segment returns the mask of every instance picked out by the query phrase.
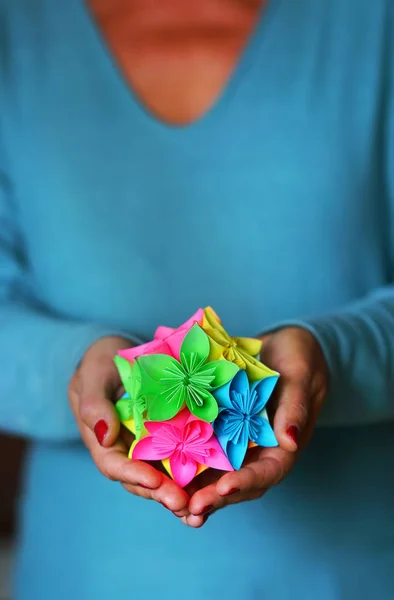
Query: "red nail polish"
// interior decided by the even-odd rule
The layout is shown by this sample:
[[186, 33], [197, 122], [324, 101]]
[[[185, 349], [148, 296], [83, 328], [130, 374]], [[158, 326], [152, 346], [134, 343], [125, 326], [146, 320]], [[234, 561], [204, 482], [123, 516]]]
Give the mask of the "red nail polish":
[[96, 424], [94, 428], [94, 431], [98, 441], [100, 445], [102, 445], [108, 431], [108, 427], [107, 423], [103, 420], [99, 420]]
[[214, 506], [212, 505], [208, 505], [200, 512], [198, 516], [205, 515], [206, 515], [211, 512], [214, 508]]
[[298, 436], [299, 432], [297, 427], [293, 425], [294, 426], [290, 426], [286, 431], [286, 434], [291, 438], [294, 443], [298, 446]]
[[225, 495], [227, 496], [232, 495], [241, 491], [239, 488], [231, 488]]
[[139, 483], [138, 485], [143, 488], [146, 489], [152, 490], [155, 489], [151, 487], [142, 483]]

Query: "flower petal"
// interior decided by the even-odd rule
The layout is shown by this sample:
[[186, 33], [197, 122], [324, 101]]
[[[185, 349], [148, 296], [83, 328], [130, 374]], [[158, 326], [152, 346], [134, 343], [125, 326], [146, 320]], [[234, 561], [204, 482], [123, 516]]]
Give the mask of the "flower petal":
[[[257, 435], [251, 435], [251, 439], [259, 446], [264, 447], [274, 447], [279, 446], [273, 430], [269, 422], [265, 419], [261, 417], [253, 419], [252, 432], [255, 429], [257, 424], [258, 431]], [[256, 420], [258, 421], [256, 424]]]
[[171, 353], [169, 348], [167, 344], [161, 340], [153, 340], [153, 341], [127, 349], [118, 351], [118, 355], [132, 362], [138, 357], [143, 355], [156, 354], [165, 354], [170, 355]]
[[262, 346], [262, 341], [258, 339], [252, 338], [236, 337], [233, 338], [237, 345], [238, 349], [241, 349], [248, 354], [254, 357], [259, 356]]
[[203, 324], [203, 329], [209, 328], [216, 329], [222, 333], [229, 337], [222, 324], [220, 319], [216, 313], [212, 308], [208, 306], [203, 311], [204, 315]]
[[139, 441], [143, 436], [144, 438], [147, 432], [147, 431], [144, 425], [144, 421], [143, 414], [138, 408], [139, 407], [134, 406], [133, 411], [135, 430], [135, 436], [137, 441]]
[[213, 435], [207, 445], [210, 447], [210, 452], [208, 457], [202, 459], [202, 463], [212, 468], [225, 471], [232, 471], [233, 468], [219, 442], [214, 435]]
[[170, 349], [172, 354], [176, 359], [180, 361], [181, 348], [184, 340], [188, 330], [176, 330], [170, 336], [166, 338], [166, 342]]
[[136, 362], [131, 363], [126, 359], [118, 355], [114, 357], [114, 362], [116, 366], [123, 385], [126, 391], [133, 400], [139, 395], [141, 386], [141, 373], [139, 368]]
[[138, 460], [161, 460], [168, 457], [168, 453], [161, 451], [154, 447], [153, 442], [154, 437], [149, 435], [137, 442], [132, 452], [132, 458]]
[[154, 335], [154, 339], [160, 339], [165, 341], [169, 347], [173, 356], [178, 360], [180, 360], [180, 349], [187, 332], [197, 323], [201, 325], [202, 323], [204, 314], [202, 309], [198, 309], [198, 311], [189, 319], [179, 327], [176, 329], [164, 326], [158, 327]]
[[180, 487], [185, 487], [196, 475], [198, 466], [196, 462], [191, 458], [184, 454], [184, 461], [181, 460], [181, 453], [174, 453], [170, 458], [170, 466], [173, 477]]
[[211, 424], [207, 422], [203, 421], [199, 419], [195, 419], [188, 422], [184, 429], [183, 434], [183, 439], [184, 443], [191, 447], [194, 446], [200, 446], [206, 443], [210, 440], [213, 435], [213, 428]]
[[274, 375], [253, 383], [251, 387], [251, 395], [255, 390], [256, 394], [256, 400], [251, 412], [251, 414], [257, 414], [261, 412], [267, 403], [270, 398], [279, 378], [279, 375]]
[[114, 358], [114, 362], [116, 366], [121, 380], [124, 387], [126, 388], [126, 385], [131, 376], [132, 372], [132, 365], [127, 359], [117, 354]]
[[188, 396], [186, 400], [187, 405], [190, 411], [197, 417], [202, 420], [210, 423], [214, 421], [218, 415], [218, 405], [215, 399], [212, 394], [207, 391], [203, 390], [200, 393], [201, 398], [203, 398], [203, 405], [199, 406]]
[[161, 430], [163, 426], [163, 422], [150, 421], [146, 420], [148, 421], [145, 421], [145, 426], [150, 435], [154, 435], [159, 431]]
[[115, 407], [117, 413], [120, 421], [127, 421], [133, 417], [133, 402], [129, 397], [128, 399], [124, 398], [117, 401]]
[[239, 370], [234, 377], [231, 382], [231, 392], [233, 391], [237, 392], [243, 396], [249, 395], [250, 384], [246, 372], [243, 370]]
[[229, 410], [226, 408], [219, 408], [219, 412], [218, 416], [213, 423], [214, 431], [217, 436], [226, 436], [226, 429], [228, 420], [228, 416]]
[[226, 448], [228, 457], [230, 462], [234, 469], [239, 470], [241, 467], [245, 457], [248, 446], [248, 442], [249, 440], [245, 437], [241, 437], [238, 443], [235, 444], [229, 441]]
[[226, 384], [234, 377], [239, 370], [238, 366], [226, 360], [216, 360], [218, 361], [208, 362], [201, 367], [200, 372], [214, 368], [213, 374], [214, 378], [211, 384], [211, 388], [216, 388]]
[[232, 408], [232, 404], [230, 398], [230, 391], [234, 378], [233, 380], [222, 386], [216, 389], [212, 393], [217, 401], [220, 408]]
[[157, 340], [163, 340], [170, 335], [176, 331], [176, 329], [174, 328], [163, 326], [159, 326], [156, 330], [154, 334], [154, 339]]
[[184, 406], [184, 392], [182, 386], [175, 390], [164, 390], [159, 394], [150, 397], [148, 404], [148, 419], [152, 421], [167, 421], [173, 418]]
[[256, 381], [267, 377], [280, 375], [277, 372], [272, 370], [268, 367], [258, 360], [251, 356], [242, 349], [238, 348], [239, 354], [244, 358], [246, 366], [245, 369], [250, 381]]
[[[171, 369], [179, 370], [180, 364], [173, 357], [165, 354], [153, 354], [151, 355], [146, 355], [138, 357], [138, 363], [141, 369], [143, 377], [145, 374], [152, 380], [156, 382], [161, 382], [166, 375], [166, 370]], [[143, 381], [144, 387], [145, 392], [145, 381]]]
[[[177, 428], [181, 433], [189, 421], [189, 419], [194, 417], [187, 408], [182, 409], [177, 415], [170, 420], [165, 422], [166, 425], [171, 426]], [[145, 425], [149, 432], [154, 433], [159, 429], [165, 424], [162, 422], [156, 422], [146, 421]]]
[[199, 363], [204, 362], [207, 358], [209, 354], [210, 348], [208, 336], [197, 323], [187, 333], [183, 341], [180, 352], [182, 362], [183, 362], [182, 357], [189, 358], [192, 354], [196, 356], [196, 361]]

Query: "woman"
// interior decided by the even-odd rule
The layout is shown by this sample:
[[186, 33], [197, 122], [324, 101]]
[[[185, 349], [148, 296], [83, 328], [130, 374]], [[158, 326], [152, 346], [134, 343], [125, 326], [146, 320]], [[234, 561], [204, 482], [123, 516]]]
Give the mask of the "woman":
[[[392, 0], [255, 0], [146, 1], [106, 0], [0, 0], [1, 239], [0, 254], [1, 325], [1, 426], [33, 438], [26, 478], [15, 580], [15, 600], [98, 600], [121, 597], [146, 598], [320, 600], [391, 599], [394, 562], [393, 484], [394, 354], [393, 226], [394, 188], [394, 9]], [[116, 349], [151, 337], [157, 324], [179, 325], [199, 306], [213, 305], [233, 334], [266, 335], [262, 359], [282, 374], [273, 426], [281, 446], [249, 455], [247, 467], [184, 490], [148, 465], [128, 461], [113, 408], [119, 383], [111, 361]]]

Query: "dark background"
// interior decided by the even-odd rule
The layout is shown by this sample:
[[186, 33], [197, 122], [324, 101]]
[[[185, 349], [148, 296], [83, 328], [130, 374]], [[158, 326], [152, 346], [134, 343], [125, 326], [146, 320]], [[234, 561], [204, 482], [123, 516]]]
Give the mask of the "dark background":
[[0, 537], [7, 537], [12, 535], [15, 529], [15, 519], [17, 507], [17, 500], [20, 488], [21, 471], [22, 467], [26, 444], [23, 440], [4, 435], [0, 435]]

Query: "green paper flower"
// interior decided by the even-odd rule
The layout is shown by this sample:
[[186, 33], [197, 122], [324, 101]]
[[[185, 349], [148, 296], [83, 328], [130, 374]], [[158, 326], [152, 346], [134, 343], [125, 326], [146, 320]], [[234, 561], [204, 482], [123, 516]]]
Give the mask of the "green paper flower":
[[180, 362], [168, 355], [156, 354], [140, 356], [137, 360], [142, 372], [142, 389], [148, 401], [148, 419], [154, 421], [164, 421], [172, 419], [186, 404], [190, 411], [197, 417], [207, 422], [212, 422], [218, 416], [218, 405], [210, 391], [229, 382], [239, 370], [239, 366], [225, 360], [207, 362], [210, 351], [209, 338], [197, 323], [189, 331], [185, 337], [180, 350]]
[[126, 422], [132, 419], [134, 420], [135, 432], [136, 439], [139, 440], [146, 431], [144, 425], [144, 418], [147, 408], [147, 399], [142, 395], [141, 372], [137, 362], [132, 363], [120, 356], [115, 356], [114, 361], [119, 373], [121, 380], [127, 394], [115, 403], [115, 407], [121, 422]]

